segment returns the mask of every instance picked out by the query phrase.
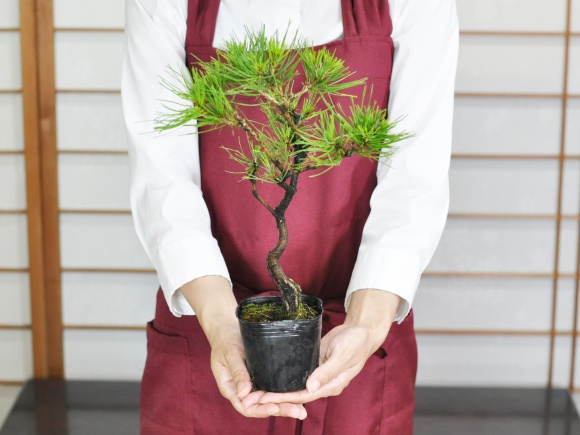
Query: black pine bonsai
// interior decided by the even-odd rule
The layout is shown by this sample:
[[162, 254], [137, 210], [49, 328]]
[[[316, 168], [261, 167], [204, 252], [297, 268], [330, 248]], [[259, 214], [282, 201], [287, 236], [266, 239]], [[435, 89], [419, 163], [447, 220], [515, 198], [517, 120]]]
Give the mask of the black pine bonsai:
[[[367, 158], [378, 160], [391, 156], [395, 150], [393, 144], [413, 135], [406, 133], [392, 133], [393, 128], [398, 121], [392, 122], [387, 118], [387, 113], [363, 94], [363, 101], [356, 105], [351, 95], [351, 115], [347, 116], [340, 105], [334, 105], [328, 97], [342, 94], [347, 88], [364, 85], [366, 79], [348, 80], [352, 74], [341, 60], [324, 48], [318, 49], [309, 48], [305, 40], [296, 36], [288, 43], [287, 35], [267, 37], [263, 26], [258, 32], [247, 29], [244, 40], [233, 38], [225, 42], [225, 50], [217, 50], [217, 57], [208, 62], [199, 60], [188, 77], [169, 67], [170, 74], [178, 83], [163, 79], [161, 84], [186, 103], [180, 103], [177, 108], [165, 106], [170, 112], [161, 114], [155, 120], [155, 130], [160, 132], [184, 125], [209, 126], [213, 129], [225, 127], [242, 129], [246, 134], [250, 152], [221, 145], [242, 168], [242, 179], [250, 180], [253, 196], [274, 216], [279, 234], [277, 245], [267, 254], [267, 269], [281, 292], [288, 318], [300, 318], [301, 298], [301, 287], [285, 274], [280, 264], [280, 258], [286, 248], [288, 235], [285, 213], [296, 193], [300, 173], [327, 168], [318, 175], [340, 164], [342, 159], [357, 154]], [[255, 97], [254, 103], [242, 103], [259, 106], [269, 123], [263, 124], [245, 117], [235, 96], [240, 96]], [[276, 184], [286, 192], [277, 205], [268, 204], [259, 194], [258, 181]], [[296, 93], [294, 83], [301, 63], [306, 78]]]

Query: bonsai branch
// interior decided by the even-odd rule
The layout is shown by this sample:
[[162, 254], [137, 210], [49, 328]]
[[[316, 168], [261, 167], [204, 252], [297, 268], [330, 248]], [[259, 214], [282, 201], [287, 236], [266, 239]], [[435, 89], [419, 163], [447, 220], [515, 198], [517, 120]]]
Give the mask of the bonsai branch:
[[267, 100], [275, 107], [281, 111], [285, 110], [285, 108], [284, 104], [280, 104], [276, 99], [267, 93], [265, 92], [260, 92], [260, 95]]
[[238, 114], [237, 113], [234, 117], [238, 127], [242, 128], [243, 130], [257, 142], [259, 142], [259, 140], [256, 132], [252, 129], [244, 118]]
[[297, 98], [298, 100], [310, 90], [310, 87], [307, 85], [305, 85], [300, 91], [294, 94], [292, 94], [292, 98]]
[[[234, 117], [237, 123], [237, 126], [242, 128], [256, 143], [260, 143], [259, 137], [255, 130], [251, 128], [247, 121], [241, 116], [237, 113]], [[282, 173], [284, 173], [284, 168], [280, 161], [273, 156], [270, 149], [267, 147], [263, 147], [263, 149], [270, 160], [277, 168]]]
[[264, 205], [270, 213], [274, 215], [274, 210], [259, 194], [257, 190], [256, 179], [252, 178], [251, 177], [250, 181], [252, 184], [252, 191], [253, 195], [260, 203]]

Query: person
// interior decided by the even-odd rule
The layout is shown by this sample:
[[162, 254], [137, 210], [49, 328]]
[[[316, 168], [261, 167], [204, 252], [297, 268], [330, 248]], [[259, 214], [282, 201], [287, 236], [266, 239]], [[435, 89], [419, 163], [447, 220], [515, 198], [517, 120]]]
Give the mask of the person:
[[[147, 324], [147, 357], [141, 388], [141, 434], [357, 434], [384, 433], [400, 435], [412, 433], [417, 354], [411, 306], [420, 278], [439, 241], [447, 216], [449, 199], [448, 178], [458, 37], [455, 0], [170, 0], [127, 0], [122, 85], [122, 98], [131, 167], [131, 206], [136, 232], [158, 274], [160, 285], [157, 294], [155, 318]], [[240, 132], [211, 131], [198, 134], [174, 130], [160, 136], [151, 134], [155, 116], [165, 111], [164, 102], [176, 100], [160, 82], [167, 74], [167, 66], [179, 67], [184, 74], [194, 65], [194, 56], [207, 61], [231, 34], [244, 37], [244, 25], [256, 29], [263, 24], [269, 34], [285, 31], [288, 25], [318, 47], [327, 46], [359, 77], [368, 77], [378, 104], [387, 108], [390, 119], [402, 118], [396, 128], [414, 133], [385, 165], [355, 155], [318, 178], [301, 177], [297, 194], [288, 211], [289, 241], [281, 262], [287, 274], [302, 286], [305, 293], [321, 297], [325, 304], [320, 366], [308, 379], [306, 390], [289, 393], [254, 392], [245, 364], [235, 307], [240, 298], [276, 290], [265, 268], [265, 254], [276, 244], [275, 226], [264, 208], [252, 200], [250, 185], [225, 170], [240, 170], [219, 145], [245, 139]]]

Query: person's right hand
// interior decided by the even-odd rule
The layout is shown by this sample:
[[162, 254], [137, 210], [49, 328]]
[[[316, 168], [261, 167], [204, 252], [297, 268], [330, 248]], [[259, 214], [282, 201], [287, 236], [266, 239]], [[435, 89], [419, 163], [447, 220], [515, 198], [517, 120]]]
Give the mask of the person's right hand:
[[[181, 291], [195, 312], [211, 346], [211, 368], [221, 394], [230, 401], [236, 410], [246, 417], [263, 418], [274, 416], [288, 417], [304, 419], [307, 414], [304, 405], [292, 403], [270, 403], [260, 404], [260, 398], [267, 392], [261, 391], [252, 391], [251, 379], [245, 364], [245, 354], [239, 327], [239, 323], [235, 315], [237, 304], [230, 285], [226, 279], [220, 276], [203, 276], [187, 283], [181, 287]], [[241, 402], [247, 398], [246, 403], [252, 403], [246, 408]]]
[[[211, 357], [211, 367], [219, 389], [222, 395], [230, 401], [236, 410], [246, 417], [252, 417], [263, 418], [273, 416], [282, 416], [303, 419], [308, 415], [302, 404], [282, 403], [259, 403], [262, 395], [267, 394], [263, 391], [252, 391], [252, 383], [245, 362], [245, 356], [238, 324], [223, 326], [217, 339], [213, 338]], [[246, 408], [241, 401], [247, 398], [252, 405]]]

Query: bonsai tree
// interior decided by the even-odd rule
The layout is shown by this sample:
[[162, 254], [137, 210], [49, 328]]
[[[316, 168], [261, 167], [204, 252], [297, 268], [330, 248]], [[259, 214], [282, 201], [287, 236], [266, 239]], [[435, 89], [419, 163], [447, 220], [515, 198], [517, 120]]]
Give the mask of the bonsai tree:
[[[377, 160], [391, 156], [395, 150], [393, 144], [412, 135], [405, 133], [392, 133], [395, 123], [388, 120], [386, 111], [366, 97], [366, 87], [362, 99], [357, 105], [351, 95], [350, 117], [340, 105], [334, 105], [329, 97], [339, 95], [348, 95], [343, 92], [352, 87], [364, 85], [366, 79], [349, 80], [352, 74], [340, 59], [324, 48], [319, 49], [309, 48], [306, 41], [296, 35], [289, 42], [287, 35], [267, 37], [263, 26], [259, 31], [247, 30], [244, 40], [233, 38], [225, 42], [225, 51], [217, 50], [217, 57], [207, 62], [197, 59], [197, 68], [192, 68], [188, 77], [169, 67], [170, 74], [177, 82], [164, 79], [160, 83], [183, 101], [175, 108], [165, 106], [169, 111], [156, 118], [155, 130], [160, 132], [184, 125], [194, 125], [201, 127], [242, 129], [247, 135], [248, 150], [223, 147], [242, 168], [242, 179], [249, 180], [254, 198], [272, 214], [277, 226], [279, 236], [277, 244], [267, 255], [267, 269], [281, 292], [285, 310], [291, 319], [309, 317], [303, 306], [300, 285], [286, 275], [280, 263], [280, 259], [287, 245], [288, 231], [285, 214], [297, 192], [299, 177], [307, 171], [319, 171], [314, 175], [319, 175], [340, 164], [342, 160], [355, 154]], [[278, 204], [269, 204], [259, 195], [259, 182], [272, 183], [284, 190], [284, 196]], [[256, 105], [266, 115], [267, 124], [246, 118], [242, 109], [244, 105]], [[299, 65], [303, 67], [304, 83], [295, 84]], [[236, 96], [254, 97], [241, 103]]]

